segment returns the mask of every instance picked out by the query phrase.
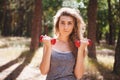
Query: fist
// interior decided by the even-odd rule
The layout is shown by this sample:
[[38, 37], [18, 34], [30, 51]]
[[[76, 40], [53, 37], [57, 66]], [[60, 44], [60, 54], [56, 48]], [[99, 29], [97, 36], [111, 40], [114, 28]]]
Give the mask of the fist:
[[[81, 41], [80, 40], [76, 40], [75, 42], [75, 46], [78, 47], [80, 47]], [[90, 39], [86, 40], [88, 41], [88, 46], [91, 46], [92, 45], [92, 41]]]
[[[51, 38], [50, 40], [52, 45], [54, 45], [56, 43], [56, 39], [55, 38]], [[39, 42], [42, 42], [44, 37], [42, 34], [39, 39]]]

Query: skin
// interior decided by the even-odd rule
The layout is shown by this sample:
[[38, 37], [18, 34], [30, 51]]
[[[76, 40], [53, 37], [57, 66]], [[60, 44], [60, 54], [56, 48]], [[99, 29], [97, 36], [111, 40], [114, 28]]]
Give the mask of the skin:
[[[50, 65], [51, 49], [54, 48], [58, 50], [63, 52], [67, 51], [71, 51], [69, 46], [68, 43], [69, 36], [71, 33], [74, 27], [74, 21], [72, 17], [68, 16], [61, 16], [59, 22], [59, 33], [56, 44], [55, 45], [51, 45], [50, 41], [50, 37], [46, 36], [44, 36], [43, 41], [44, 44], [43, 55], [42, 61], [40, 65], [41, 74], [45, 75], [49, 72], [50, 66]], [[85, 48], [87, 47], [88, 43], [87, 41], [81, 40], [81, 45], [78, 49], [78, 53], [76, 62], [74, 70], [74, 73], [77, 79], [80, 79], [82, 76], [84, 72], [84, 58]], [[62, 44], [62, 48], [61, 46]]]

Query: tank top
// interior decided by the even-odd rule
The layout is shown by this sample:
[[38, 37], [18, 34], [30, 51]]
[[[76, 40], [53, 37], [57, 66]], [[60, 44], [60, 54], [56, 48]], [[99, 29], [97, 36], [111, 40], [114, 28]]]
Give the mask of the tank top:
[[69, 52], [62, 52], [55, 49], [52, 49], [51, 60], [50, 65], [50, 69], [47, 75], [46, 80], [76, 80], [76, 79], [73, 72], [74, 67], [75, 63], [75, 59], [72, 53], [73, 52], [67, 51]]

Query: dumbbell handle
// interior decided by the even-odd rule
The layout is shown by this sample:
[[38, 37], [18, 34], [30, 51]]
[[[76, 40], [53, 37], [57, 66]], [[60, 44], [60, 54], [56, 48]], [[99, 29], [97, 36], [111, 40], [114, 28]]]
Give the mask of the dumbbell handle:
[[[75, 46], [78, 47], [80, 47], [80, 42], [81, 44], [80, 40], [76, 40], [75, 42]], [[88, 40], [88, 46], [91, 46], [92, 44], [92, 42], [89, 38]]]
[[[51, 43], [53, 46], [56, 42], [56, 39], [54, 38], [51, 39]], [[41, 35], [39, 39], [40, 42], [44, 41], [43, 40], [43, 35]]]

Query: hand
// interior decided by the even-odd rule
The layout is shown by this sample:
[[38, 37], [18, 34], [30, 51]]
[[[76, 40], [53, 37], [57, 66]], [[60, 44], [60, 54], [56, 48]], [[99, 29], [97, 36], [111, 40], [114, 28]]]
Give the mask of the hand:
[[51, 46], [51, 38], [49, 36], [45, 35], [46, 36], [41, 35], [40, 38], [40, 42], [44, 42], [42, 43], [46, 46]]
[[81, 42], [86, 42], [87, 41], [89, 46], [93, 45], [92, 44], [92, 41], [89, 39], [85, 39], [81, 40], [76, 40], [75, 42], [75, 46], [79, 48], [81, 44]]
[[[88, 45], [91, 45], [89, 41], [87, 40], [89, 39], [85, 39], [78, 41], [80, 42], [80, 46], [78, 48], [78, 52], [81, 53], [83, 53], [81, 55], [83, 55], [84, 58], [86, 54], [86, 49]], [[77, 54], [79, 55], [80, 55], [80, 54]]]
[[84, 49], [83, 50], [91, 43], [87, 40], [89, 39], [82, 39], [84, 40], [80, 40], [80, 48]]
[[56, 42], [56, 39], [54, 38], [52, 38], [46, 35], [45, 36], [41, 35], [39, 39], [39, 41], [44, 43], [43, 40], [47, 40], [48, 41], [49, 40], [53, 46]]

